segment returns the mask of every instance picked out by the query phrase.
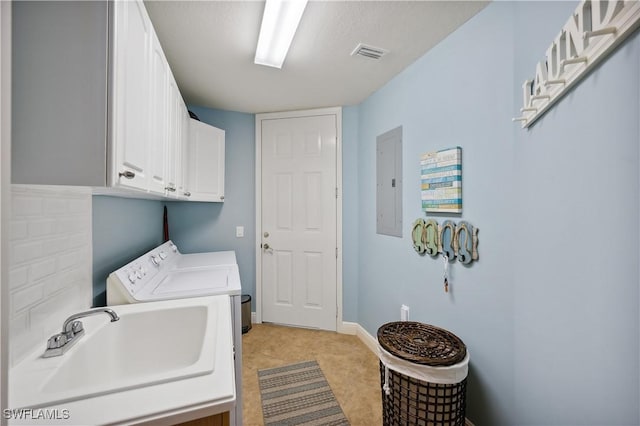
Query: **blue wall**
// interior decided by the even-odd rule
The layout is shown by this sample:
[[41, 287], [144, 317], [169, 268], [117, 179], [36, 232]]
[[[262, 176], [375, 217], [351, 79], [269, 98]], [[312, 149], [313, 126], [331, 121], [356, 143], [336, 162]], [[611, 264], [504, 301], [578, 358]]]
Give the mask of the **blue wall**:
[[[252, 310], [255, 311], [255, 154], [255, 116], [251, 114], [208, 109], [199, 107], [189, 107], [203, 122], [225, 130], [225, 203], [172, 202], [167, 203], [169, 220], [170, 236], [183, 253], [226, 250], [235, 250], [244, 294], [250, 294], [252, 298]], [[235, 238], [236, 226], [244, 226], [244, 238]]]
[[93, 306], [106, 306], [106, 279], [110, 273], [162, 243], [163, 231], [163, 209], [161, 201], [143, 200], [102, 196], [93, 196], [92, 210], [93, 222]]
[[[544, 238], [536, 238], [524, 227], [515, 227], [514, 240], [524, 242], [515, 257], [514, 341], [515, 385], [529, 390], [516, 397], [516, 409], [520, 420], [529, 424], [573, 423], [578, 424], [640, 424], [639, 409], [639, 287], [638, 260], [640, 256], [638, 233], [639, 200], [640, 82], [640, 36], [637, 32], [528, 131], [515, 131], [515, 179], [518, 223], [544, 223]], [[522, 48], [540, 52], [558, 30], [537, 28], [532, 22], [545, 22], [544, 8], [524, 3], [518, 8], [516, 44]], [[521, 51], [515, 62], [516, 83], [524, 80], [534, 70], [536, 58]], [[573, 6], [550, 6], [546, 7], [568, 17]], [[598, 238], [598, 228], [604, 230], [603, 238]], [[547, 384], [553, 379], [552, 392]]]
[[[510, 122], [521, 106], [521, 83], [534, 74], [535, 66], [578, 4], [574, 2], [495, 2], [358, 106], [358, 191], [344, 196], [358, 198], [359, 228], [345, 228], [345, 240], [358, 239], [358, 321], [374, 336], [380, 324], [398, 319], [401, 303], [411, 306], [411, 318], [447, 328], [465, 340], [471, 355], [467, 416], [477, 425], [587, 425], [640, 424], [638, 401], [640, 397], [639, 236], [639, 87], [640, 37], [636, 34], [528, 131]], [[450, 294], [442, 290], [442, 262], [413, 252], [409, 229], [415, 219], [426, 215], [420, 209], [419, 154], [456, 145], [463, 146], [464, 213], [450, 218], [467, 220], [479, 228], [479, 261], [468, 267], [452, 263]], [[401, 239], [375, 234], [375, 136], [402, 124], [403, 128], [404, 198], [405, 236]]]
[[[344, 320], [358, 322], [374, 336], [380, 324], [398, 319], [401, 303], [411, 306], [411, 319], [446, 327], [465, 340], [471, 355], [467, 415], [477, 425], [640, 425], [640, 264], [640, 127], [640, 36], [636, 33], [527, 131], [510, 122], [521, 106], [521, 83], [533, 75], [536, 64], [575, 8], [576, 2], [494, 2], [360, 105], [343, 108], [343, 280]], [[237, 251], [244, 292], [255, 296], [255, 116], [195, 107], [195, 111], [203, 121], [226, 130], [226, 203], [168, 203], [171, 237], [184, 252], [233, 249]], [[415, 218], [426, 217], [420, 208], [419, 157], [421, 153], [457, 145], [463, 146], [464, 213], [450, 218], [469, 221], [480, 229], [480, 260], [469, 267], [452, 263], [450, 293], [443, 292], [441, 261], [414, 253], [408, 231]], [[100, 297], [106, 274], [161, 242], [162, 202], [94, 197], [94, 293]], [[375, 136], [402, 124], [403, 128], [404, 196], [404, 238], [394, 238], [375, 234]], [[245, 238], [235, 238], [235, 226], [245, 225]]]

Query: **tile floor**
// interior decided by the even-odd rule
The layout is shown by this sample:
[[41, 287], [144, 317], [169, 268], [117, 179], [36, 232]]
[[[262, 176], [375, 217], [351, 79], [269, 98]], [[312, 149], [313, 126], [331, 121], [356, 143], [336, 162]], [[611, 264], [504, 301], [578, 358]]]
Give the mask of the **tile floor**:
[[243, 410], [244, 424], [248, 426], [263, 425], [263, 421], [257, 371], [261, 369], [275, 367], [297, 362], [314, 359], [318, 362], [346, 416], [353, 426], [373, 426], [382, 424], [382, 411], [378, 361], [377, 357], [355, 336], [323, 331], [285, 327], [267, 324], [254, 324], [251, 330], [243, 336]]

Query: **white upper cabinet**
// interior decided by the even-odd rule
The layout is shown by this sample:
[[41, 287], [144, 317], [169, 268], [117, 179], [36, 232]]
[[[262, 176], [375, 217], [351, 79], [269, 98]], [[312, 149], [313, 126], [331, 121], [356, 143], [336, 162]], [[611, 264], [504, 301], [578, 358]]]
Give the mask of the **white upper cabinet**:
[[151, 58], [151, 43], [154, 36], [151, 23], [141, 2], [116, 2], [114, 17], [114, 44], [113, 67], [114, 72], [113, 111], [113, 136], [112, 147], [113, 163], [111, 185], [122, 186], [146, 190], [150, 184], [150, 177], [155, 171], [149, 169], [149, 151], [152, 147], [149, 103], [150, 95], [155, 93], [158, 87], [150, 87]]
[[189, 168], [188, 179], [189, 190], [191, 194], [189, 200], [198, 201], [223, 202], [224, 198], [225, 147], [225, 131], [190, 118], [189, 135], [189, 159], [188, 164]]
[[135, 0], [106, 2], [15, 2], [13, 9], [12, 65], [13, 69], [12, 140], [12, 183], [91, 186], [99, 193], [147, 198], [194, 199], [201, 201], [221, 201], [224, 196], [224, 132], [199, 129], [192, 142], [189, 135], [191, 127], [186, 107], [143, 2]]

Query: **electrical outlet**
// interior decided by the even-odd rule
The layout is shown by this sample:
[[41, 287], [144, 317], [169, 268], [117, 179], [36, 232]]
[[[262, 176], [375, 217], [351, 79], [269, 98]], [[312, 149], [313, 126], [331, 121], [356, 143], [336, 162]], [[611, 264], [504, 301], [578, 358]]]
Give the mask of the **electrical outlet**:
[[236, 229], [236, 236], [237, 238], [241, 238], [244, 237], [244, 227], [242, 226], [237, 226]]
[[401, 316], [400, 314], [401, 321], [408, 321], [409, 319], [409, 312], [410, 308], [406, 305], [403, 304], [401, 307]]

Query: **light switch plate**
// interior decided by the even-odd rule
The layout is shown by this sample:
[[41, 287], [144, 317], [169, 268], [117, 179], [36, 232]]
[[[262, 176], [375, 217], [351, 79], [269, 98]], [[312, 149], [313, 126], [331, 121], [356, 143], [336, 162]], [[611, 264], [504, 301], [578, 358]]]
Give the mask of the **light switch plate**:
[[236, 229], [236, 236], [237, 238], [241, 238], [244, 237], [244, 227], [242, 226], [237, 226]]

